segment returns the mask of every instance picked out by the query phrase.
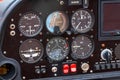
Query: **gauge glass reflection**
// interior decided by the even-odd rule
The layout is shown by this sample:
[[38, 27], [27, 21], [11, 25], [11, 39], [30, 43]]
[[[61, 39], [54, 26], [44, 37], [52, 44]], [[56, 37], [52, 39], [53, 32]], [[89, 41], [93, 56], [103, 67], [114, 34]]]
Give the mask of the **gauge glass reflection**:
[[57, 11], [52, 13], [47, 17], [46, 24], [47, 28], [51, 33], [56, 34], [60, 34], [65, 32], [68, 27], [69, 23], [69, 21], [67, 20], [69, 20], [67, 15], [63, 12], [59, 11]]
[[24, 62], [30, 63], [34, 63], [38, 61], [42, 58], [43, 52], [43, 47], [42, 43], [39, 43], [41, 42], [35, 39], [29, 39], [25, 41], [21, 44], [21, 45], [19, 49], [19, 54], [21, 58]]
[[67, 42], [64, 38], [58, 37], [51, 39], [48, 43], [46, 47], [46, 51], [49, 58], [54, 61], [61, 61], [62, 60], [68, 55], [69, 51], [69, 47]]
[[88, 10], [84, 10], [82, 9], [77, 11], [73, 14], [71, 21], [72, 26], [74, 29], [76, 31], [80, 33], [85, 33], [89, 31], [90, 31], [90, 28], [91, 30], [94, 24], [94, 20], [95, 22], [94, 17], [93, 13], [92, 13]]
[[92, 41], [89, 37], [81, 35], [79, 36], [77, 36], [72, 43], [72, 57], [75, 59], [85, 59], [89, 57], [92, 53], [94, 49], [94, 45]]
[[19, 29], [21, 33], [25, 36], [30, 37], [37, 36], [35, 35], [39, 34], [43, 27], [43, 22], [40, 16], [35, 13], [31, 12], [30, 12], [23, 14], [23, 17], [22, 15], [19, 21]]

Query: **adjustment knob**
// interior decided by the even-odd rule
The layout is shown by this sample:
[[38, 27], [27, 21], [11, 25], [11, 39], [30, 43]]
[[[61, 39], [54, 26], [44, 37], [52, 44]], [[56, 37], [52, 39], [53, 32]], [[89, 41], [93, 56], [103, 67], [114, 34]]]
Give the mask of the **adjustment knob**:
[[109, 49], [104, 49], [101, 53], [101, 57], [102, 59], [107, 61], [109, 64], [112, 56], [112, 51]]
[[42, 74], [45, 74], [46, 72], [46, 68], [42, 68], [41, 71]]
[[39, 74], [41, 73], [40, 69], [36, 69], [35, 71], [38, 75]]
[[81, 65], [81, 69], [85, 72], [86, 72], [90, 69], [90, 65], [88, 63], [84, 63]]

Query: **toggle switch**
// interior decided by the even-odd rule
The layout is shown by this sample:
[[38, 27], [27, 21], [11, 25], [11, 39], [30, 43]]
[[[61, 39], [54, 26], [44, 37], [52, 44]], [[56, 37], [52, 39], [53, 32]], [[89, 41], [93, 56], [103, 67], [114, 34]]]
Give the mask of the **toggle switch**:
[[73, 73], [77, 72], [77, 65], [75, 64], [71, 64], [70, 67], [70, 71]]
[[63, 72], [64, 74], [68, 74], [69, 72], [69, 65], [68, 64], [64, 64], [63, 67]]

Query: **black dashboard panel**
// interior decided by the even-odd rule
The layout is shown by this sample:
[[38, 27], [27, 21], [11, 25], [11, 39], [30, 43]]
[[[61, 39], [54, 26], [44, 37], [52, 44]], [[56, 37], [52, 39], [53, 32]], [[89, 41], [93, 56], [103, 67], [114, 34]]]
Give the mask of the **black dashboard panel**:
[[[29, 80], [33, 80], [37, 79], [40, 80], [47, 79], [45, 80], [73, 79], [92, 79], [101, 78], [114, 77], [119, 76], [120, 62], [120, 55], [119, 51], [120, 47], [119, 35], [115, 35], [116, 39], [109, 39], [113, 37], [110, 37], [108, 40], [101, 36], [101, 30], [102, 20], [101, 16], [103, 5], [101, 8], [101, 3], [103, 4], [107, 0], [23, 0], [13, 9], [7, 17], [2, 26], [1, 37], [1, 60], [6, 62], [1, 62], [0, 66], [0, 70], [4, 70], [0, 74], [0, 79], [12, 79], [19, 80], [17, 79]], [[115, 1], [109, 0], [108, 3], [113, 3]], [[19, 76], [18, 79], [14, 77]]]

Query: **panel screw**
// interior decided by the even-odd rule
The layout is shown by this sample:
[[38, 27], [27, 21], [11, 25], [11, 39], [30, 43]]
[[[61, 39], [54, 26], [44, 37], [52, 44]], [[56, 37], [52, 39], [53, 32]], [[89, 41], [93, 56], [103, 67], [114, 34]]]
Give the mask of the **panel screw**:
[[60, 1], [60, 5], [64, 5], [64, 1]]

